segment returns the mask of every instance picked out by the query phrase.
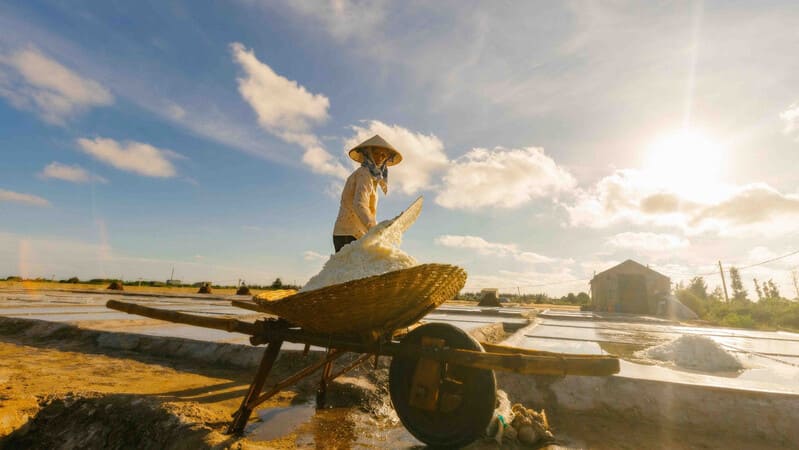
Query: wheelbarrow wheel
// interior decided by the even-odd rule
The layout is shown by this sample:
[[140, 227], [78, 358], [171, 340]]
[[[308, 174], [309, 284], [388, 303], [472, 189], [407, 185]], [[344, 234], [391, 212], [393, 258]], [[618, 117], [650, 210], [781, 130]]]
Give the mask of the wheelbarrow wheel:
[[[458, 447], [466, 445], [483, 435], [493, 415], [496, 401], [496, 382], [493, 370], [471, 368], [442, 362], [436, 370], [440, 370], [437, 401], [432, 408], [421, 408], [412, 404], [411, 400], [414, 378], [420, 358], [413, 356], [397, 356], [392, 359], [389, 374], [389, 387], [392, 403], [401, 421], [411, 434], [421, 441], [429, 445], [439, 447]], [[421, 348], [423, 338], [443, 339], [446, 347], [479, 351], [484, 351], [480, 343], [460, 329], [449, 324], [431, 323], [417, 328], [408, 334], [400, 344], [410, 349]]]

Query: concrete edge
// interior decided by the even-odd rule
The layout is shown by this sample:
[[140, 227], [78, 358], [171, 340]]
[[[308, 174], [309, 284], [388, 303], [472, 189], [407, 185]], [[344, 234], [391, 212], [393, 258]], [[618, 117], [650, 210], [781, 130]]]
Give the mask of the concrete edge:
[[513, 401], [544, 407], [549, 410], [619, 416], [625, 420], [667, 424], [683, 428], [689, 433], [693, 428], [727, 434], [753, 436], [784, 448], [799, 448], [799, 395], [756, 391], [748, 391], [614, 376], [606, 377], [585, 377], [569, 376], [561, 377], [529, 376], [497, 371], [498, 386], [506, 391]]
[[[231, 366], [248, 369], [255, 368], [259, 365], [265, 347], [228, 343], [209, 342], [177, 337], [155, 336], [123, 332], [87, 329], [69, 323], [51, 322], [34, 319], [0, 317], [0, 335], [22, 335], [26, 338], [47, 341], [63, 340], [80, 341], [108, 350], [118, 350], [135, 352], [149, 355], [183, 359], [215, 365]], [[469, 333], [479, 341], [495, 343], [503, 339], [505, 335], [504, 329], [501, 323], [496, 323], [473, 330]], [[301, 351], [289, 350], [282, 350], [281, 354], [301, 354]]]

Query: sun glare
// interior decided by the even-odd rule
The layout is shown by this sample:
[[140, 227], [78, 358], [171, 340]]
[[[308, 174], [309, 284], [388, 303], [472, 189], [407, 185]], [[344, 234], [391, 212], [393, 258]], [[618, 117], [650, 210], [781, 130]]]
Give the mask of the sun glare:
[[724, 153], [720, 145], [702, 133], [691, 129], [684, 129], [663, 136], [655, 140], [648, 149], [648, 156], [646, 164], [646, 172], [657, 185], [692, 199], [701, 200], [716, 196], [720, 187], [720, 177]]

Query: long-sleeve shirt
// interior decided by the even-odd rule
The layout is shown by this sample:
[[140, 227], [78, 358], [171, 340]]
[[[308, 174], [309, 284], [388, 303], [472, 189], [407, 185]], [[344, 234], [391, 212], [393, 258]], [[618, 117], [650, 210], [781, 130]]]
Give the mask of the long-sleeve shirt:
[[334, 228], [333, 235], [345, 236], [350, 235], [357, 239], [363, 236], [370, 228], [376, 224], [377, 194], [377, 183], [366, 167], [360, 167], [351, 174], [346, 181], [342, 194], [339, 212]]

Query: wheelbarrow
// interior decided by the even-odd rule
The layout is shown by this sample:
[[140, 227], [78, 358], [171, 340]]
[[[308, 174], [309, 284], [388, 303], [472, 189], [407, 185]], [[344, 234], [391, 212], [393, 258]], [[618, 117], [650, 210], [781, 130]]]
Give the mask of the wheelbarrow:
[[[537, 375], [608, 376], [619, 372], [619, 360], [612, 355], [570, 355], [517, 348], [479, 342], [457, 327], [442, 323], [418, 323], [425, 315], [456, 294], [465, 285], [466, 273], [458, 267], [438, 264], [428, 264], [344, 283], [275, 300], [256, 297], [252, 300], [232, 300], [234, 306], [278, 316], [250, 322], [233, 318], [210, 317], [160, 309], [114, 300], [107, 302], [109, 308], [152, 318], [249, 335], [252, 345], [266, 345], [262, 359], [247, 393], [228, 428], [230, 434], [242, 434], [254, 408], [283, 390], [322, 369], [322, 375], [316, 401], [323, 404], [328, 383], [374, 357], [387, 356], [391, 358], [389, 370], [389, 390], [392, 403], [403, 425], [420, 441], [433, 446], [463, 446], [479, 438], [492, 418], [496, 403], [495, 370]], [[275, 384], [264, 392], [264, 385], [284, 342], [290, 342], [326, 348], [325, 356]], [[353, 361], [334, 372], [332, 362], [348, 353], [360, 354]]]

